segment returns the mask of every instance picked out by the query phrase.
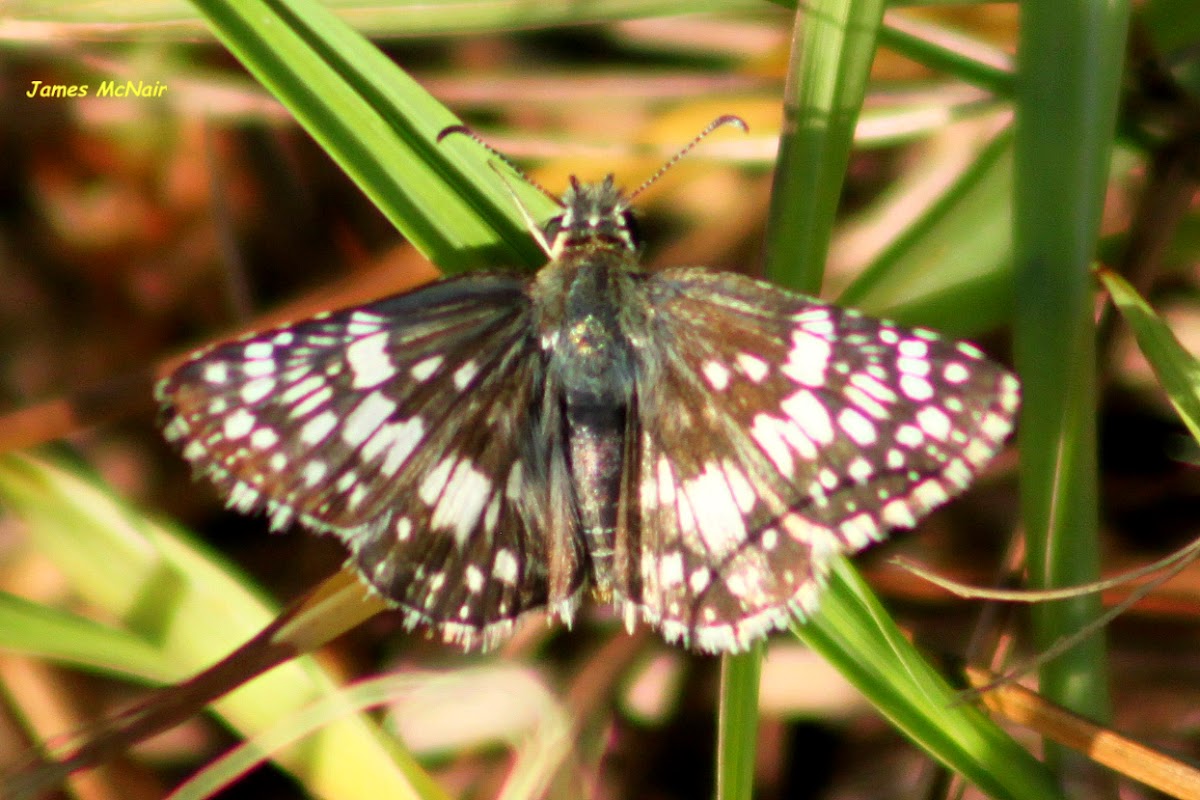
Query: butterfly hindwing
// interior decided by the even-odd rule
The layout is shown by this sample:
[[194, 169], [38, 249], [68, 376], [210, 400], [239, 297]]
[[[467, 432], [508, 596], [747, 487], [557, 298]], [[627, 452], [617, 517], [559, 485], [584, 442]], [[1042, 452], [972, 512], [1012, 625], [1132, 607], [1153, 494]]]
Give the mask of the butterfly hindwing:
[[735, 650], [814, 607], [829, 554], [854, 552], [883, 537], [890, 528], [905, 527], [964, 488], [1007, 436], [1018, 400], [1017, 381], [970, 346], [865, 317], [737, 275], [697, 269], [673, 269], [645, 279], [646, 302], [657, 311], [638, 364], [637, 409], [628, 435], [638, 443], [629, 450], [626, 505], [617, 539], [616, 594], [626, 613], [660, 627], [666, 639], [709, 651]]

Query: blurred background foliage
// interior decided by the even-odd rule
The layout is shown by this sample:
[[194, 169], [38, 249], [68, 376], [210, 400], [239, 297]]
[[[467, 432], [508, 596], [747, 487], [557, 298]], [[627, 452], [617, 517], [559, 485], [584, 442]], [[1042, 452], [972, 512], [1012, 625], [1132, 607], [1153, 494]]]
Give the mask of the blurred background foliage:
[[[371, 201], [218, 42], [186, 3], [8, 3], [0, 13], [0, 396], [0, 441], [41, 445], [70, 470], [9, 458], [0, 491], [24, 515], [0, 514], [2, 618], [0, 767], [46, 737], [93, 723], [148, 691], [125, 678], [171, 682], [192, 673], [265, 625], [277, 606], [321, 583], [344, 556], [334, 541], [297, 533], [268, 537], [263, 521], [227, 512], [158, 437], [148, 377], [185, 349], [242, 330], [382, 296], [434, 278], [438, 268], [528, 267], [536, 252], [516, 233], [452, 248], [437, 219], [406, 225]], [[612, 172], [625, 187], [637, 186], [713, 117], [730, 112], [748, 121], [751, 133], [714, 136], [659, 181], [640, 204], [648, 265], [702, 264], [762, 275], [770, 258], [764, 250], [795, 10], [750, 0], [642, 3], [598, 2], [329, 4], [433, 96], [550, 190]], [[339, 639], [289, 679], [312, 685], [392, 674], [380, 727], [400, 739], [440, 789], [401, 759], [397, 796], [694, 798], [713, 794], [718, 662], [667, 648], [646, 631], [629, 638], [605, 608], [590, 605], [572, 632], [528, 625], [498, 659], [464, 655], [403, 631], [386, 613]], [[1015, 4], [934, 4], [887, 12], [840, 198], [821, 295], [974, 338], [1000, 359], [1011, 358], [1014, 56], [1020, 32]], [[1195, 198], [1200, 21], [1190, 0], [1152, 0], [1134, 13], [1098, 257], [1128, 276], [1193, 353], [1200, 349]], [[763, 668], [754, 780], [760, 798], [940, 796], [953, 783], [882, 719], [840, 676], [790, 637], [777, 637]], [[1200, 495], [1196, 448], [1123, 325], [1099, 313], [1101, 545], [1105, 572], [1129, 569], [1196, 537]], [[1028, 655], [1033, 648], [1022, 612], [985, 615], [883, 562], [903, 553], [963, 582], [988, 585], [1017, 562], [1016, 452], [1004, 453], [969, 495], [859, 563], [903, 629], [933, 653], [965, 655], [978, 634], [992, 651]], [[1141, 740], [1196, 759], [1200, 676], [1194, 667], [1200, 570], [1186, 570], [1110, 628], [1114, 725]], [[237, 736], [208, 718], [196, 718], [70, 785], [79, 797], [156, 798], [231, 747]], [[121, 579], [147, 556], [144, 544], [176, 535], [159, 517], [185, 523], [197, 540], [170, 555], [170, 574], [210, 593], [147, 648], [123, 632], [131, 617], [154, 620], [175, 594], [121, 594]], [[257, 767], [220, 797], [354, 796], [355, 766], [294, 766]], [[105, 80], [165, 85], [160, 97], [97, 97]], [[28, 97], [35, 83], [91, 87], [86, 98]], [[69, 531], [55, 546], [31, 528], [30, 516]], [[377, 730], [351, 730], [350, 741], [377, 741]], [[106, 575], [104, 586], [86, 586], [89, 571]]]

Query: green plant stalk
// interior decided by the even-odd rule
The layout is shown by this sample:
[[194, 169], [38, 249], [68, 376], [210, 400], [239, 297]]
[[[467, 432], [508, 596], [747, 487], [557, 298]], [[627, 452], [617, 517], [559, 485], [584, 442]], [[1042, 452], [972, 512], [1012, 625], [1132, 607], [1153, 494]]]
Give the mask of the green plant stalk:
[[768, 225], [766, 274], [771, 280], [794, 290], [815, 295], [820, 291], [828, 250], [858, 116], [862, 106], [884, 7], [882, 0], [818, 0], [797, 11], [784, 104], [784, 116]]
[[[883, 8], [882, 0], [819, 0], [810, 7], [796, 10], [782, 133], [776, 169], [767, 239], [767, 276], [781, 285], [815, 295], [819, 290], [857, 117], [861, 108]], [[722, 800], [749, 798], [753, 790], [753, 766], [757, 732], [757, 700], [762, 651], [758, 646], [743, 656], [726, 656], [722, 668], [720, 735], [718, 745], [718, 797]]]
[[[847, 0], [820, 0], [798, 13], [768, 237], [768, 276], [789, 287], [815, 294], [820, 285], [857, 117], [862, 104], [883, 8], [882, 3]], [[806, 624], [797, 626], [797, 634], [848, 677], [901, 730], [938, 759], [996, 797], [1047, 798], [1059, 796], [1052, 779], [1042, 766], [977, 710], [957, 703], [953, 692], [906, 641], [851, 567], [839, 558], [823, 596], [821, 609]], [[744, 718], [740, 733], [724, 722], [719, 769], [734, 772], [748, 748], [732, 743], [752, 736], [756, 727]], [[726, 669], [722, 708], [747, 707], [749, 702], [731, 697], [733, 679], [744, 679], [750, 667], [734, 663]], [[887, 280], [883, 270], [874, 279]]]
[[753, 784], [758, 721], [758, 700], [764, 644], [756, 643], [748, 652], [733, 656], [723, 656], [721, 668], [721, 690], [718, 727], [717, 797], [721, 800], [750, 800], [753, 796]]
[[[1014, 245], [1016, 278], [1015, 355], [1025, 392], [1020, 424], [1022, 509], [1026, 525], [1028, 573], [1034, 588], [1085, 584], [1099, 575], [1096, 438], [1097, 394], [1093, 321], [1093, 285], [1089, 267], [1095, 251], [1111, 154], [1129, 8], [1125, 2], [1064, 1], [1023, 4], [1018, 59], [1014, 210]], [[1110, 717], [1104, 638], [1099, 633], [1042, 668], [1039, 688], [1051, 700], [1100, 722]], [[1041, 649], [1086, 625], [1101, 609], [1099, 597], [1090, 596], [1044, 604], [1032, 609], [1037, 645]]]

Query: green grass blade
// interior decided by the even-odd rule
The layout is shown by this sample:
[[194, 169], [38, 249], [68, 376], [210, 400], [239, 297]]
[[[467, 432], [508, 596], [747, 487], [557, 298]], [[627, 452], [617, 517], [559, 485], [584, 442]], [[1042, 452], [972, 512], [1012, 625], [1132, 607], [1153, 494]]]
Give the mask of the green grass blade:
[[1010, 55], [979, 40], [970, 38], [897, 11], [886, 14], [879, 36], [880, 44], [932, 69], [940, 71], [1005, 97], [1011, 97], [1014, 90], [1014, 78]]
[[766, 273], [770, 279], [793, 290], [818, 295], [854, 132], [865, 93], [884, 5], [881, 0], [817, 0], [797, 12], [785, 99], [784, 120], [769, 219]]
[[963, 336], [993, 329], [1011, 321], [1012, 295], [1012, 247], [1011, 234], [1012, 146], [1011, 131], [1005, 131], [988, 144], [955, 183], [874, 260], [839, 297], [839, 303], [909, 324], [921, 324], [949, 334]]
[[[364, 34], [420, 36], [483, 33], [567, 25], [584, 25], [709, 12], [732, 12], [761, 10], [761, 0], [651, 0], [632, 3], [627, 0], [591, 0], [586, 4], [573, 0], [542, 0], [536, 3], [515, 3], [504, 0], [409, 0], [400, 3], [383, 0], [333, 0], [325, 5], [340, 18]], [[5, 4], [5, 25], [0, 25], [0, 40], [84, 39], [89, 41], [191, 39], [206, 29], [198, 19], [194, 5], [184, 0], [162, 0], [133, 3], [111, 0], [81, 3], [76, 0], [14, 0]]]
[[42, 659], [160, 683], [166, 682], [174, 672], [164, 661], [158, 649], [130, 632], [35, 603], [7, 593], [0, 593], [0, 649]]
[[836, 667], [897, 728], [938, 761], [962, 775], [992, 797], [1051, 800], [1063, 795], [1045, 767], [975, 707], [962, 703], [955, 691], [934, 671], [902, 634], [855, 570], [842, 558], [835, 566], [820, 609], [807, 624], [793, 627], [797, 636]]
[[720, 706], [718, 724], [717, 796], [719, 800], [750, 800], [753, 796], [753, 781], [758, 728], [758, 702], [764, 644], [758, 643], [746, 653], [722, 658]]
[[[454, 136], [438, 144], [437, 134], [457, 119], [373, 45], [320, 5], [310, 0], [294, 0], [286, 5], [255, 0], [196, 0], [222, 41], [257, 78], [278, 98], [395, 225], [428, 258], [450, 273], [481, 264], [517, 266], [538, 264], [542, 260], [513, 201], [488, 165], [489, 154], [465, 137]], [[548, 200], [532, 189], [517, 187], [523, 199], [536, 214], [551, 208]]]
[[[105, 488], [48, 461], [12, 454], [0, 458], [0, 504], [23, 521], [34, 548], [51, 559], [85, 600], [121, 620], [129, 634], [142, 643], [143, 656], [119, 664], [112, 653], [103, 667], [147, 680], [175, 682], [214, 664], [265, 627], [278, 612], [256, 595], [244, 577], [174, 528], [151, 520], [121, 502]], [[277, 763], [297, 776], [314, 794], [331, 798], [444, 798], [444, 794], [408, 755], [366, 717], [354, 716], [335, 722], [301, 747], [280, 752]], [[309, 656], [276, 668], [216, 702], [213, 708], [227, 724], [249, 738], [275, 720], [337, 690], [335, 684]], [[53, 641], [29, 642], [29, 652], [49, 653]], [[62, 626], [48, 626], [41, 632], [46, 640]], [[158, 655], [156, 665], [146, 648]]]
[[1121, 276], [1109, 270], [1101, 270], [1099, 274], [1113, 301], [1132, 330], [1140, 349], [1154, 371], [1168, 398], [1193, 436], [1200, 442], [1200, 362], [1182, 346], [1170, 328]]
[[[1094, 286], [1089, 267], [1095, 251], [1112, 147], [1129, 9], [1126, 2], [1096, 3], [1084, 0], [1022, 5], [1015, 163], [1016, 364], [1025, 390], [1020, 424], [1022, 509], [1026, 527], [1028, 573], [1034, 588], [1086, 584], [1099, 575], [1096, 418], [1097, 395], [1093, 311]], [[1041, 671], [1040, 689], [1050, 699], [1099, 722], [1110, 714], [1104, 639], [1099, 633], [1048, 664]], [[1101, 611], [1100, 599], [1093, 595], [1032, 608], [1037, 645], [1042, 648], [1082, 628]]]

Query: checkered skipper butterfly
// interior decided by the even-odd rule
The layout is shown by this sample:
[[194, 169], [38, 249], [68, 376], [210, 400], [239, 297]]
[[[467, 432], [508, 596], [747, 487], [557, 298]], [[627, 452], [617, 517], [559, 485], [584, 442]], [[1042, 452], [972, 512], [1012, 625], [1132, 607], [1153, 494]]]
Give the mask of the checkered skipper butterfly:
[[[629, 203], [648, 183], [628, 196], [609, 178], [595, 185], [571, 181], [557, 216], [533, 232], [550, 260], [537, 274], [478, 273], [449, 278], [400, 295], [251, 335], [200, 351], [157, 387], [168, 437], [239, 511], [265, 510], [276, 530], [292, 522], [342, 539], [363, 579], [403, 611], [408, 628], [421, 626], [464, 648], [495, 646], [524, 614], [539, 609], [569, 625], [587, 589], [613, 603], [631, 627], [639, 619], [657, 628], [667, 641], [706, 652], [734, 652], [814, 609], [831, 555], [857, 551], [916, 520], [966, 487], [1009, 435], [1019, 400], [1018, 380], [969, 345], [877, 320], [745, 277], [692, 267], [643, 272]], [[742, 121], [722, 116], [679, 155], [720, 125]]]

